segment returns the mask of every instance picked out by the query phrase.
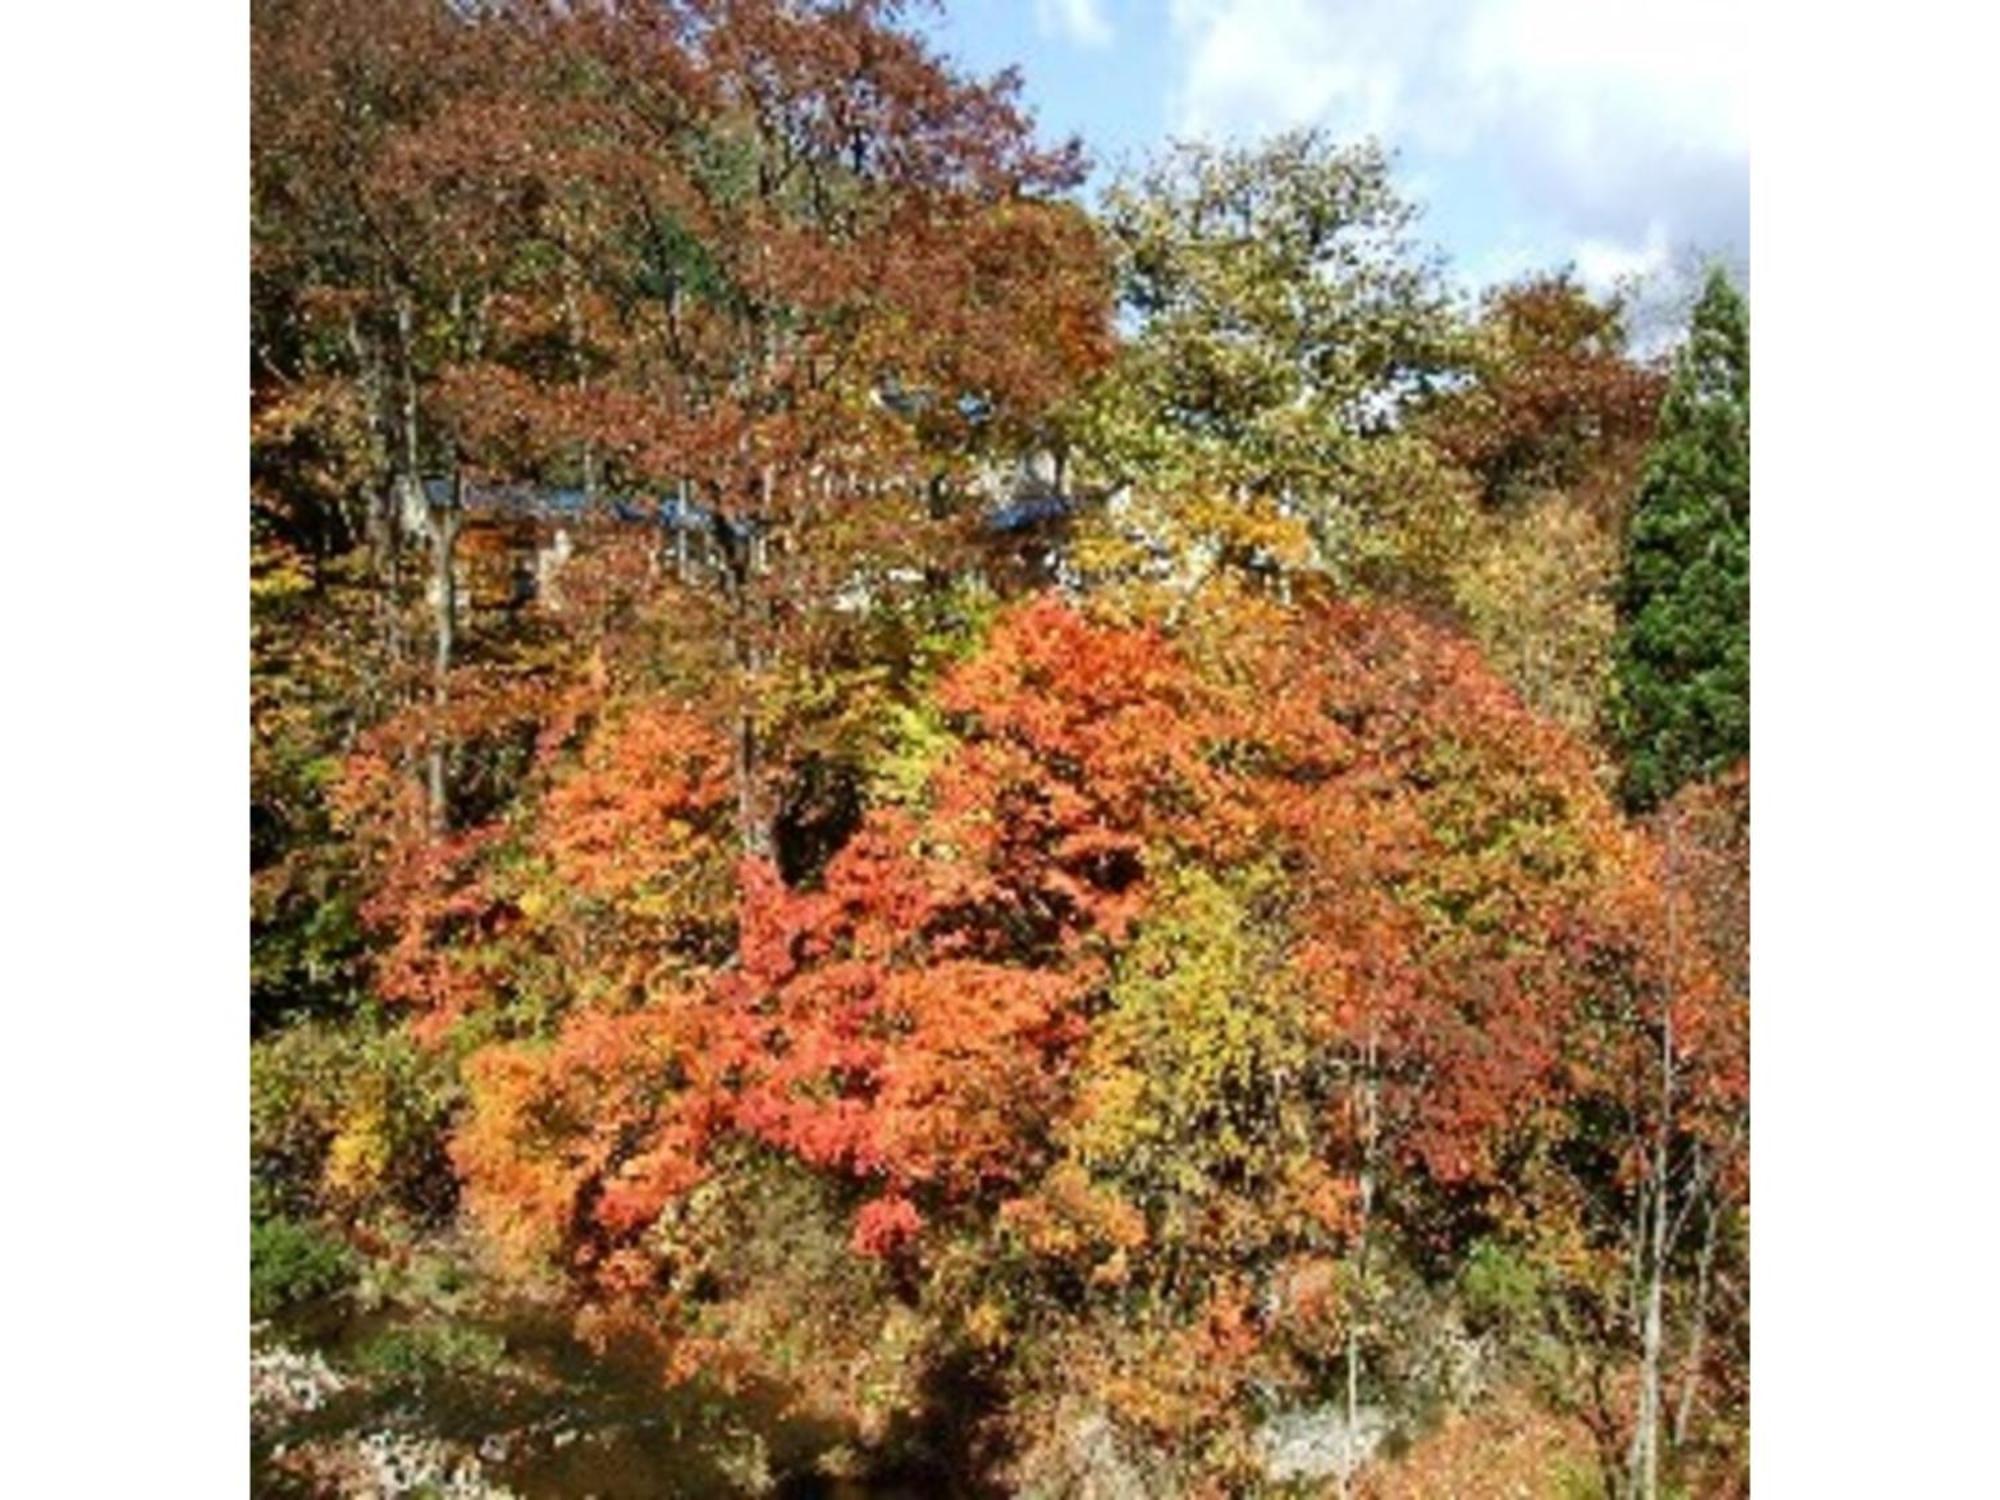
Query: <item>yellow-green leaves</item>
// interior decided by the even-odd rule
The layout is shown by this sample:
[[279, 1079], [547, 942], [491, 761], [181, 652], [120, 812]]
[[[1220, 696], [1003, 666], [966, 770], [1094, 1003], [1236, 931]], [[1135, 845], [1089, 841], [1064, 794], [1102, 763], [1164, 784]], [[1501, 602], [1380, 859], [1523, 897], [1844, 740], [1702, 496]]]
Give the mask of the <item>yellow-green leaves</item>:
[[1087, 1083], [1066, 1139], [1070, 1154], [1091, 1173], [1118, 1182], [1127, 1194], [1166, 1218], [1170, 1234], [1191, 1235], [1197, 1215], [1224, 1185], [1237, 1190], [1276, 1171], [1283, 1146], [1304, 1128], [1291, 1114], [1289, 1086], [1307, 1063], [1306, 1025], [1267, 922], [1254, 913], [1264, 883], [1254, 876], [1229, 881], [1192, 869], [1181, 874], [1121, 960], [1108, 1012], [1096, 1022], [1082, 1071]]

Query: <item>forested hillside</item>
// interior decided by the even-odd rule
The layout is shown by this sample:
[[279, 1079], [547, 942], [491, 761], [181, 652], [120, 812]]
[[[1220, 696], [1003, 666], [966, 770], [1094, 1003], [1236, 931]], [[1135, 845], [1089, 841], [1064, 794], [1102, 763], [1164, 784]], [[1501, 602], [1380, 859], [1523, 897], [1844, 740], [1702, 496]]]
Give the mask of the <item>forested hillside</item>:
[[1177, 145], [1088, 199], [1082, 148], [1039, 139], [1012, 78], [974, 79], [934, 52], [896, 0], [258, 0], [252, 9], [251, 545], [253, 1450], [260, 1493], [1734, 1496], [1748, 1491], [1748, 307], [1718, 270], [1666, 355], [1636, 356], [1620, 309], [1559, 268], [1465, 297], [1430, 251], [1384, 151], [1307, 132], [1240, 147]]

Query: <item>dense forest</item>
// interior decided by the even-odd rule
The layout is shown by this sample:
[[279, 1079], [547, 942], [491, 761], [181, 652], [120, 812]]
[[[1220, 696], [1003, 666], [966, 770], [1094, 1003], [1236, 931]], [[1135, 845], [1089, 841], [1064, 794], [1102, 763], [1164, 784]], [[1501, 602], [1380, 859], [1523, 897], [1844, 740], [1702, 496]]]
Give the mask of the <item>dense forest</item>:
[[1013, 76], [967, 77], [893, 0], [257, 0], [252, 8], [250, 376], [252, 1452], [260, 1494], [1722, 1496], [1748, 1489], [1749, 313], [1739, 288], [1713, 271], [1664, 353], [1634, 349], [1625, 308], [1557, 268], [1468, 297], [1447, 277], [1380, 147], [1304, 131], [1242, 146], [1176, 144], [1087, 198], [1083, 147], [1038, 139]]

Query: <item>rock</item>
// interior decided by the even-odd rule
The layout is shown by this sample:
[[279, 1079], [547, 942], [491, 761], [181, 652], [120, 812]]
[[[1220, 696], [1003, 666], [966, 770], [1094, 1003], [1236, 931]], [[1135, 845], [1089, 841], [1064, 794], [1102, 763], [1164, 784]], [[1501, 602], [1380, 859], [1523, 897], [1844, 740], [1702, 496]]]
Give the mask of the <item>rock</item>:
[[1047, 1438], [1016, 1459], [1016, 1491], [1027, 1500], [1162, 1500], [1179, 1492], [1165, 1465], [1148, 1461], [1156, 1457], [1137, 1445], [1100, 1410], [1070, 1408], [1053, 1425]]
[[280, 1421], [320, 1409], [329, 1398], [347, 1387], [349, 1382], [332, 1370], [318, 1352], [307, 1353], [279, 1345], [252, 1351], [250, 1393], [253, 1424]]
[[316, 1493], [351, 1500], [411, 1500], [420, 1495], [429, 1500], [515, 1500], [511, 1492], [488, 1481], [478, 1460], [460, 1446], [427, 1436], [377, 1431], [357, 1437], [350, 1434], [298, 1444], [272, 1456], [275, 1469]]
[[1344, 1474], [1351, 1475], [1377, 1451], [1390, 1429], [1387, 1414], [1381, 1407], [1360, 1406], [1350, 1435], [1344, 1405], [1330, 1404], [1276, 1414], [1258, 1427], [1252, 1440], [1267, 1478], [1276, 1483], [1321, 1480]]
[[408, 1434], [377, 1432], [362, 1437], [356, 1446], [375, 1487], [367, 1492], [391, 1500], [421, 1492], [445, 1500], [503, 1500], [510, 1492], [488, 1483], [478, 1459], [459, 1447], [437, 1439]]
[[1125, 1447], [1109, 1420], [1100, 1414], [1093, 1414], [1079, 1422], [1072, 1431], [1070, 1445], [1082, 1482], [1078, 1500], [1146, 1500], [1151, 1491], [1142, 1472], [1125, 1451]]
[[718, 1468], [739, 1493], [749, 1497], [770, 1494], [775, 1487], [775, 1478], [770, 1462], [768, 1448], [762, 1436], [756, 1433], [743, 1433], [738, 1441], [717, 1457]]

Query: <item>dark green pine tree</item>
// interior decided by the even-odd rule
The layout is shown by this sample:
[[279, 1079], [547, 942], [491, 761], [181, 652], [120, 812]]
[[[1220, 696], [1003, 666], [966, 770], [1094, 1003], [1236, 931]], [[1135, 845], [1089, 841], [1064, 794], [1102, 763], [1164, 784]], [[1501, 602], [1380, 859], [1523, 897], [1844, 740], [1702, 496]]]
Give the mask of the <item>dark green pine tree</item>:
[[1712, 775], [1749, 753], [1750, 388], [1748, 310], [1719, 267], [1711, 271], [1667, 392], [1633, 511], [1619, 603], [1620, 623], [1612, 719], [1624, 758], [1624, 795], [1634, 809], [1652, 808], [1689, 781]]

